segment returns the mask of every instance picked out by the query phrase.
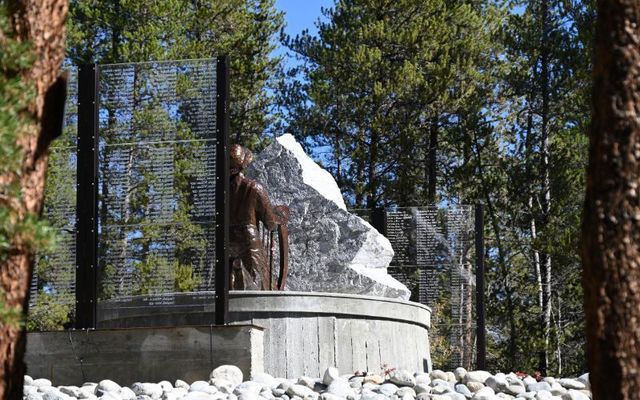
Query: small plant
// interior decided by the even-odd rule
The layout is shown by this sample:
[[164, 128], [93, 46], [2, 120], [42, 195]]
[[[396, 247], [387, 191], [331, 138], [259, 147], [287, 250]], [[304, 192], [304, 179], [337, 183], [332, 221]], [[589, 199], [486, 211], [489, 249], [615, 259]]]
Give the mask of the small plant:
[[388, 378], [389, 378], [391, 373], [397, 369], [395, 367], [391, 367], [387, 364], [386, 363], [381, 366], [382, 374], [382, 375], [385, 379]]
[[41, 291], [38, 295], [36, 302], [29, 310], [26, 327], [28, 331], [52, 331], [63, 330], [70, 321], [71, 310], [69, 304], [64, 302], [66, 296], [60, 295], [54, 295]]
[[189, 292], [193, 291], [200, 285], [201, 281], [200, 277], [194, 274], [194, 270], [192, 265], [187, 265], [176, 262], [175, 267], [175, 280], [174, 285], [175, 289], [179, 292]]

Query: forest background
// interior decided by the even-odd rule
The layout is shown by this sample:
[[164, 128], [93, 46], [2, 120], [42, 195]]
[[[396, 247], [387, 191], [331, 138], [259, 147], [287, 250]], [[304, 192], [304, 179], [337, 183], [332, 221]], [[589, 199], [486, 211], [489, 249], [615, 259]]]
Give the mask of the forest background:
[[[227, 54], [231, 57], [231, 131], [233, 139], [258, 151], [283, 131], [293, 133], [336, 179], [352, 208], [438, 204], [472, 204], [480, 200], [486, 205], [488, 368], [494, 370], [540, 370], [549, 374], [576, 374], [586, 369], [578, 245], [586, 166], [592, 33], [595, 7], [590, 1], [550, 0], [500, 2], [476, 0], [343, 0], [324, 11], [316, 32], [291, 37], [281, 34], [285, 19], [272, 0], [231, 0], [217, 1], [159, 0], [115, 1], [75, 0], [70, 2], [67, 42], [68, 65], [86, 62], [103, 63], [198, 58]], [[46, 300], [32, 309], [31, 329], [62, 327], [69, 311], [52, 308]], [[280, 40], [298, 61], [289, 64], [272, 52]], [[0, 57], [3, 68], [11, 61]], [[57, 185], [51, 177], [46, 185]]]

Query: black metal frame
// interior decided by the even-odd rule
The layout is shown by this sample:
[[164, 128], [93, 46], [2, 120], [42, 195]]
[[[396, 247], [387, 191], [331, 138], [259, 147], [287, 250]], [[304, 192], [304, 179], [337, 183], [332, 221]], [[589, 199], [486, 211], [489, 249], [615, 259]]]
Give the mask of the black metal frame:
[[84, 329], [95, 328], [96, 324], [98, 244], [97, 217], [98, 208], [97, 204], [98, 194], [97, 174], [98, 152], [98, 102], [99, 84], [98, 80], [99, 68], [96, 64], [86, 64], [79, 67], [78, 72], [78, 114], [77, 137], [77, 174], [76, 241], [76, 306], [75, 329]]
[[[98, 249], [98, 181], [99, 66], [95, 64], [86, 64], [78, 67], [78, 101], [77, 166], [76, 251], [76, 315], [74, 327], [78, 329], [94, 329], [96, 324]], [[215, 192], [216, 218], [215, 311], [215, 325], [223, 325], [229, 323], [228, 310], [229, 275], [228, 254], [228, 237], [229, 215], [228, 211], [229, 173], [229, 61], [227, 56], [217, 57], [216, 80], [216, 186]]]
[[229, 238], [229, 205], [228, 201], [229, 189], [229, 86], [229, 60], [227, 56], [222, 56], [217, 58], [216, 79], [217, 90], [216, 121], [217, 140], [216, 145], [216, 244], [215, 249], [216, 253], [215, 280], [215, 325], [223, 325], [229, 322], [228, 300], [229, 294], [229, 259], [227, 250]]
[[371, 214], [371, 225], [381, 234], [386, 236], [387, 232], [386, 231], [386, 224], [387, 226], [385, 207], [373, 207]]
[[486, 369], [486, 340], [485, 317], [484, 288], [484, 256], [485, 252], [484, 243], [484, 208], [482, 204], [478, 203], [475, 208], [475, 242], [476, 264], [476, 330], [476, 348], [477, 352], [476, 359], [476, 368], [482, 370]]

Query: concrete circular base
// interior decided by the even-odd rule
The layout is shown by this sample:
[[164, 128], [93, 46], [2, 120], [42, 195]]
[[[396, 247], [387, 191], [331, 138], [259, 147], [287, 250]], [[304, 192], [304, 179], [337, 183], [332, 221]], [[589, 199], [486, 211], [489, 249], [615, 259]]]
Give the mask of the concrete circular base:
[[[403, 368], [412, 371], [431, 371], [431, 364], [428, 333], [430, 326], [431, 310], [426, 306], [412, 302], [393, 299], [349, 294], [264, 291], [231, 291], [229, 299], [230, 318], [234, 323], [264, 326], [264, 370], [274, 376], [293, 378], [301, 376], [320, 377], [327, 367], [334, 366], [346, 374], [361, 371], [380, 373], [384, 367]], [[173, 293], [158, 297], [136, 296], [123, 301], [105, 301], [98, 304], [98, 328], [108, 328], [209, 325], [214, 321], [213, 293]]]

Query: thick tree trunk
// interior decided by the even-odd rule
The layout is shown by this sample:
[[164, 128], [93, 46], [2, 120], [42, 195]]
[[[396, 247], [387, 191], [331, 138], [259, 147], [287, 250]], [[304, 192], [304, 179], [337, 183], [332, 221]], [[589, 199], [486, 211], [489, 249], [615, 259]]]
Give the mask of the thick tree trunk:
[[[47, 150], [50, 142], [60, 132], [54, 123], [42, 124], [53, 110], [59, 109], [59, 102], [64, 100], [64, 91], [57, 97], [54, 84], [58, 81], [60, 68], [64, 55], [64, 24], [67, 12], [67, 0], [15, 0], [9, 2], [12, 23], [19, 41], [30, 41], [35, 61], [31, 69], [27, 70], [22, 78], [35, 89], [35, 97], [28, 111], [33, 120], [26, 134], [21, 137], [18, 144], [22, 149], [24, 157], [20, 175], [18, 179], [21, 189], [21, 196], [12, 207], [18, 216], [22, 218], [29, 214], [39, 214], [42, 208], [46, 168], [48, 159]], [[0, 399], [22, 399], [23, 376], [25, 372], [23, 357], [25, 349], [25, 332], [21, 326], [0, 325]], [[9, 257], [0, 264], [0, 286], [5, 292], [7, 306], [26, 311], [28, 302], [29, 284], [31, 276], [33, 256], [18, 238], [11, 243], [12, 247]]]
[[592, 119], [583, 228], [582, 254], [587, 336], [587, 353], [594, 400], [617, 399], [640, 399], [640, 197], [640, 51], [640, 3], [636, 1], [599, 0], [594, 53]]

